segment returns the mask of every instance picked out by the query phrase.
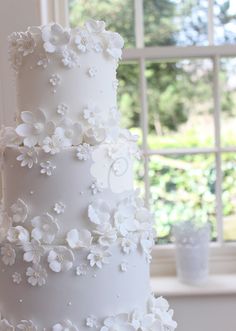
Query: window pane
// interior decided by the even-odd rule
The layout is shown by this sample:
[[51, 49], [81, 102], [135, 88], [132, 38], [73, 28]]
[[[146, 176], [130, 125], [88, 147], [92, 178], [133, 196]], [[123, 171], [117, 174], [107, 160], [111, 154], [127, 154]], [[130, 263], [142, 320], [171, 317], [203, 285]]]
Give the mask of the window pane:
[[189, 147], [189, 148], [198, 147], [205, 147], [213, 146], [214, 142], [213, 100], [212, 75], [212, 61], [209, 59], [199, 59], [195, 60], [183, 60], [178, 62], [172, 63], [157, 62], [147, 63], [146, 72], [148, 87], [149, 123], [149, 132], [148, 141], [150, 149]]
[[159, 239], [159, 243], [166, 243], [171, 241], [171, 229], [173, 224], [177, 222], [192, 219], [198, 222], [202, 222], [209, 221], [212, 226], [212, 239], [216, 238], [215, 205], [215, 161], [213, 155], [195, 155], [173, 156], [163, 156], [157, 155], [151, 157], [149, 171], [151, 195], [151, 205], [155, 215], [156, 228]]
[[235, 0], [215, 0], [214, 3], [214, 20], [215, 28], [215, 43], [218, 44], [235, 44], [236, 42], [236, 4]]
[[222, 155], [223, 180], [223, 192], [222, 196], [223, 202], [224, 229], [224, 239], [227, 241], [236, 241], [236, 184], [235, 186], [236, 180], [236, 153], [226, 153]]
[[221, 87], [221, 107], [222, 111], [221, 120], [221, 134], [222, 146], [228, 147], [231, 146], [236, 146], [236, 136], [235, 132], [236, 124], [236, 79], [235, 81], [236, 73], [236, 58], [225, 58], [221, 60], [221, 69], [220, 73]]
[[184, 1], [178, 0], [144, 0], [144, 15], [145, 37], [145, 46], [170, 45], [205, 45], [208, 43], [207, 32], [207, 10], [208, 0], [188, 0]]
[[78, 25], [82, 25], [88, 18], [93, 18], [99, 20], [104, 20], [106, 23], [108, 28], [121, 34], [125, 41], [125, 47], [135, 46], [134, 19], [134, 11], [133, 0], [125, 0], [125, 4], [123, 0], [95, 0], [91, 1], [83, 0], [69, 0], [69, 15], [70, 25], [73, 27]]
[[[138, 143], [141, 147], [142, 139], [142, 134], [140, 126], [140, 110], [139, 87], [139, 66], [137, 62], [132, 62], [128, 63], [121, 63], [118, 68], [117, 77], [119, 81], [118, 90], [118, 107], [121, 114], [121, 125], [122, 127], [130, 129], [131, 132], [139, 137]], [[144, 164], [143, 160], [138, 160], [134, 159], [134, 183], [136, 188], [140, 189], [141, 195], [144, 196]]]

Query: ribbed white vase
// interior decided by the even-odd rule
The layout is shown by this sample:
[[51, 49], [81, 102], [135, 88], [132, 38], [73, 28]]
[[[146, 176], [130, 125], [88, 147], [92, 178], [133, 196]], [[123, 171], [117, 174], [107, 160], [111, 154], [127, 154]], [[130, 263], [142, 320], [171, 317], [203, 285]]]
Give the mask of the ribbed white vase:
[[208, 223], [200, 226], [191, 221], [186, 221], [178, 224], [174, 226], [173, 231], [176, 247], [176, 262], [177, 274], [180, 281], [184, 283], [194, 285], [198, 285], [202, 284], [206, 282], [208, 277], [209, 269], [208, 265], [209, 255], [210, 227]]

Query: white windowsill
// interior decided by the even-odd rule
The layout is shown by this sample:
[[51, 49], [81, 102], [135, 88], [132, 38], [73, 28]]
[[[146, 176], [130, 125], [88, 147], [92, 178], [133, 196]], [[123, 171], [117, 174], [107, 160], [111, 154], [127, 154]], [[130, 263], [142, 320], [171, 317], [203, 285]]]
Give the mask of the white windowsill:
[[236, 274], [220, 274], [216, 275], [210, 275], [206, 283], [198, 286], [188, 285], [181, 283], [176, 276], [168, 277], [151, 277], [151, 288], [154, 293], [160, 296], [170, 297], [199, 296], [203, 296], [210, 295], [208, 296], [217, 295], [232, 295], [232, 294], [236, 295]]

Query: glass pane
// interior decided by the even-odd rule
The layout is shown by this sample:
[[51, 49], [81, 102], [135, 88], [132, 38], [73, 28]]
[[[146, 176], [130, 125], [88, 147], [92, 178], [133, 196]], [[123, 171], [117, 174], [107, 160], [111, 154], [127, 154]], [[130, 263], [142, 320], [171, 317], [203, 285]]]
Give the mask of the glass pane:
[[227, 241], [236, 241], [236, 184], [235, 186], [236, 180], [236, 153], [228, 153], [222, 155], [223, 180], [223, 191], [222, 195], [223, 205], [224, 227], [224, 239]]
[[122, 127], [126, 128], [131, 129], [132, 133], [136, 134], [141, 136], [140, 121], [140, 110], [139, 87], [139, 66], [137, 62], [133, 62], [129, 63], [122, 63], [118, 66], [117, 77], [119, 82], [118, 89], [118, 107], [121, 113], [121, 121]]
[[85, 0], [69, 0], [69, 20], [72, 27], [83, 24], [88, 18], [93, 18], [99, 20], [103, 20], [106, 22], [108, 29], [115, 31], [121, 34], [125, 41], [125, 47], [130, 47], [135, 45], [134, 20], [134, 11], [133, 0], [125, 0], [125, 4], [123, 0], [95, 0], [91, 1]]
[[221, 120], [221, 136], [222, 146], [228, 147], [231, 146], [236, 146], [236, 136], [235, 132], [236, 124], [236, 79], [235, 81], [236, 73], [236, 58], [225, 58], [221, 60], [221, 69], [220, 73], [221, 89], [221, 107], [222, 111]]
[[213, 155], [195, 155], [173, 156], [165, 156], [155, 155], [150, 158], [149, 174], [150, 178], [151, 204], [155, 217], [157, 234], [159, 238], [159, 243], [167, 243], [172, 241], [171, 229], [173, 224], [177, 222], [192, 219], [198, 222], [210, 221], [212, 228], [212, 239], [216, 239], [215, 203], [215, 161]]
[[145, 37], [145, 46], [170, 45], [204, 45], [208, 44], [207, 31], [207, 12], [208, 0], [187, 0], [183, 1], [179, 0], [144, 0], [144, 15]]
[[213, 102], [212, 73], [212, 61], [209, 59], [186, 60], [188, 59], [177, 62], [158, 62], [147, 63], [146, 73], [148, 88], [149, 122], [149, 132], [148, 141], [150, 149], [189, 147], [189, 148], [198, 147], [205, 147], [213, 146], [214, 140]]
[[218, 44], [235, 44], [236, 42], [236, 4], [235, 0], [215, 0], [214, 3], [214, 9], [215, 39], [215, 43]]

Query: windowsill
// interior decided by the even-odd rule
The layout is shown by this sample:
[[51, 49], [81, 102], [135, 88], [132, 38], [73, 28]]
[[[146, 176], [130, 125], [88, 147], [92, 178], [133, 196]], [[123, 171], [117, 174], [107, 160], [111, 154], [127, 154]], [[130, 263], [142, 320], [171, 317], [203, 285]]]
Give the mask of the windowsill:
[[229, 295], [236, 294], [236, 274], [220, 274], [216, 275], [210, 275], [206, 283], [198, 286], [188, 285], [181, 283], [176, 276], [168, 277], [151, 277], [151, 288], [154, 293], [161, 296], [170, 297], [193, 296], [203, 296], [210, 295], [208, 296], [217, 295]]

